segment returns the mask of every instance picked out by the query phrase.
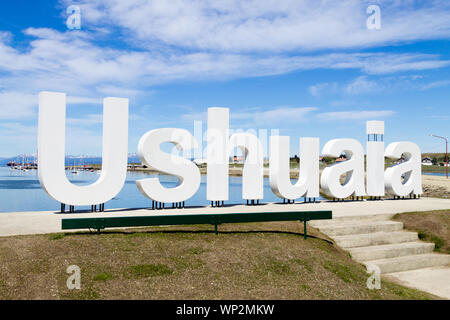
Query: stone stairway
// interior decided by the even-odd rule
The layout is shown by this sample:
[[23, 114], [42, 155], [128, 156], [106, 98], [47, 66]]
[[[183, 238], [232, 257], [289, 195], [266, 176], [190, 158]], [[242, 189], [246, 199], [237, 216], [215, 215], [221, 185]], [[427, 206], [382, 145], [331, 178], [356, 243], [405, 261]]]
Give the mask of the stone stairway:
[[369, 215], [336, 216], [331, 220], [315, 220], [308, 223], [334, 240], [336, 244], [349, 252], [354, 260], [362, 263], [367, 266], [371, 265], [375, 265], [379, 267], [382, 274], [399, 272], [432, 267], [445, 266], [450, 264], [450, 255], [433, 253], [434, 247], [434, 243], [427, 243], [419, 240], [417, 232], [411, 232], [403, 230], [403, 223], [389, 220], [395, 215], [391, 214], [373, 214]]

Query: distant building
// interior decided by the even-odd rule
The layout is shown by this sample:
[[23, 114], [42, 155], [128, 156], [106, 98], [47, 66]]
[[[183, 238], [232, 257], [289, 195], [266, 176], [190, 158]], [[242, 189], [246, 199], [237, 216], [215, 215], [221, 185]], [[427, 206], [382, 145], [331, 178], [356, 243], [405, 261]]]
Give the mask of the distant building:
[[235, 156], [237, 155], [233, 156], [230, 160], [232, 160], [229, 162], [236, 164], [243, 164], [244, 160], [245, 159], [241, 156]]
[[427, 157], [426, 157], [422, 159], [422, 165], [427, 166], [429, 166], [433, 165], [433, 162], [431, 158]]

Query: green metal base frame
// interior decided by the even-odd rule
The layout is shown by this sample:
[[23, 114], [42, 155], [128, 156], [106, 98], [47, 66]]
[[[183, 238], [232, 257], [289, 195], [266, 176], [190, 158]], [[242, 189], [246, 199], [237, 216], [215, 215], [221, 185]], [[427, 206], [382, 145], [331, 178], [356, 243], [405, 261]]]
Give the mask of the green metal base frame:
[[314, 220], [332, 219], [332, 211], [294, 211], [290, 212], [266, 212], [234, 213], [212, 214], [189, 214], [167, 215], [163, 214], [159, 215], [122, 217], [75, 218], [68, 218], [62, 219], [62, 230], [75, 229], [96, 229], [99, 234], [101, 229], [119, 227], [163, 226], [176, 225], [209, 224], [215, 226], [215, 233], [218, 234], [217, 226], [223, 223], [238, 223], [259, 222], [282, 221], [300, 221], [304, 223], [304, 238], [307, 239], [306, 226], [307, 221]]

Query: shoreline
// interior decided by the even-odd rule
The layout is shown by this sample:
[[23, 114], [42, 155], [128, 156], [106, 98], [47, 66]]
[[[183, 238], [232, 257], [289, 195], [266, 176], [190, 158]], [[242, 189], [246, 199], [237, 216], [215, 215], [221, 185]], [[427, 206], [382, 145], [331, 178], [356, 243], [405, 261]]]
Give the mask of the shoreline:
[[[426, 168], [422, 168], [422, 173], [423, 196], [437, 198], [450, 199], [450, 180], [444, 176], [440, 175], [426, 174], [429, 173], [436, 173], [433, 171], [423, 170]], [[132, 167], [128, 167], [127, 172], [137, 172], [149, 174], [158, 174], [160, 173], [152, 168]], [[242, 176], [243, 167], [241, 166], [234, 167], [230, 166], [229, 169], [229, 176], [236, 177]], [[298, 168], [291, 168], [290, 173], [290, 179], [298, 179]], [[206, 165], [199, 167], [201, 175], [206, 175], [207, 171]], [[269, 178], [269, 168], [264, 166], [264, 177]], [[89, 170], [100, 171], [100, 165], [95, 165]], [[74, 169], [83, 169], [80, 167], [76, 167], [75, 165]], [[319, 172], [321, 174], [324, 168], [321, 168]], [[68, 166], [67, 169], [70, 170], [71, 166]], [[321, 193], [323, 197], [325, 196]]]
[[[437, 198], [450, 199], [450, 179], [448, 179], [444, 176], [432, 175], [427, 174], [422, 171], [422, 176], [423, 196]], [[133, 169], [128, 169], [128, 171], [133, 172], [142, 172], [150, 174], [158, 174], [158, 171], [151, 169], [145, 168], [137, 168]], [[229, 176], [242, 176], [242, 167], [229, 167]], [[290, 169], [290, 179], [298, 179], [298, 169]], [[264, 177], [267, 178], [269, 177], [269, 168], [264, 166]], [[206, 167], [201, 167], [199, 172], [203, 175], [206, 175]], [[319, 173], [320, 175], [324, 169], [319, 169]], [[321, 193], [321, 197], [326, 197], [322, 192]]]
[[[263, 210], [269, 212], [306, 210], [304, 211], [319, 210], [333, 210], [333, 218], [341, 216], [364, 215], [370, 215], [374, 213], [394, 214], [415, 211], [446, 210], [450, 209], [450, 199], [424, 198], [420, 199], [389, 200], [375, 201], [355, 201], [335, 202], [326, 200], [315, 203], [304, 203], [298, 202], [293, 204], [271, 203], [266, 203], [256, 206], [247, 206], [242, 204], [228, 205], [217, 208], [213, 208], [209, 206], [178, 208], [169, 208], [158, 210], [153, 210], [145, 208], [138, 209], [134, 208], [126, 209], [109, 209], [102, 213], [80, 212], [63, 214], [53, 211], [6, 212], [0, 214], [0, 237], [18, 235], [40, 234], [60, 232], [72, 232], [69, 230], [61, 230], [61, 219], [74, 217], [78, 218], [99, 217], [114, 217], [137, 216], [159, 215], [172, 214], [189, 214], [201, 212], [214, 213], [257, 212]], [[81, 230], [71, 230], [77, 232]]]

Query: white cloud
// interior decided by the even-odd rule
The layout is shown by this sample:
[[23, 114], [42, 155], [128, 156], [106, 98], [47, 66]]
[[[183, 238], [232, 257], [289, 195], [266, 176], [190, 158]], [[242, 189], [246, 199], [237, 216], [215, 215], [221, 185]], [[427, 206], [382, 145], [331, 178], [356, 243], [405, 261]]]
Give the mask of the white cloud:
[[[29, 119], [33, 117], [37, 114], [38, 104], [38, 94], [15, 91], [5, 91], [0, 93], [0, 120], [25, 119]], [[101, 104], [103, 100], [99, 99], [86, 97], [72, 96], [67, 96], [67, 104]]]
[[[283, 124], [286, 125], [306, 121], [308, 116], [318, 109], [314, 107], [298, 107], [281, 106], [269, 108], [267, 107], [261, 108], [246, 108], [238, 111], [230, 110], [230, 125], [235, 126], [247, 127], [250, 126], [270, 126]], [[182, 118], [186, 121], [206, 121], [207, 117], [207, 111], [199, 113], [195, 112], [183, 114]]]
[[[101, 104], [103, 97], [112, 95], [145, 100], [153, 93], [153, 86], [175, 81], [216, 80], [286, 74], [290, 72], [319, 69], [354, 70], [367, 75], [380, 75], [440, 68], [450, 66], [450, 60], [436, 54], [385, 52], [368, 52], [367, 48], [403, 43], [417, 40], [448, 39], [450, 34], [450, 2], [434, 1], [423, 4], [414, 0], [382, 2], [382, 29], [374, 32], [365, 28], [367, 3], [359, 1], [271, 0], [228, 1], [182, 0], [166, 1], [122, 0], [78, 1], [82, 8], [82, 30], [62, 32], [46, 28], [28, 28], [23, 31], [26, 36], [18, 47], [11, 32], [0, 31], [0, 120], [35, 119], [37, 108], [37, 95], [41, 90], [67, 92], [69, 104]], [[271, 124], [274, 115], [281, 116], [286, 121], [297, 121], [314, 111], [307, 108], [280, 107], [269, 110], [260, 109], [238, 112], [234, 117], [253, 119], [262, 124]], [[348, 87], [348, 93], [369, 92], [377, 87], [364, 75]], [[339, 90], [337, 83], [329, 82], [323, 86], [317, 85], [310, 88], [310, 93], [318, 95], [328, 90]], [[75, 4], [72, 0], [63, 0], [62, 4]]]
[[33, 115], [37, 107], [37, 97], [33, 95], [15, 91], [8, 92], [0, 92], [0, 119], [14, 119], [27, 118]]
[[439, 80], [441, 81], [437, 81], [429, 83], [423, 86], [421, 90], [424, 91], [436, 88], [449, 86], [450, 84], [450, 80]]
[[370, 93], [378, 91], [382, 89], [381, 86], [379, 86], [377, 82], [368, 79], [367, 76], [360, 76], [347, 85], [345, 89], [346, 93], [353, 95], [364, 94]]
[[[162, 0], [145, 1], [139, 0], [81, 0], [80, 4], [83, 18], [87, 23], [96, 26], [102, 26], [108, 23], [127, 29], [135, 45], [149, 48], [156, 44], [188, 48], [196, 50], [208, 50], [228, 52], [258, 51], [262, 50], [271, 51], [333, 49], [371, 47], [408, 41], [439, 38], [450, 38], [450, 4], [444, 0], [437, 0], [424, 3], [412, 0], [404, 1], [380, 1], [382, 20], [382, 29], [374, 31], [366, 28], [366, 8], [371, 2], [367, 1], [301, 0], [250, 0], [246, 1], [234, 0], [225, 1], [189, 0], [166, 1]], [[64, 0], [63, 3], [72, 4], [72, 0]]]
[[18, 51], [4, 42], [0, 42], [0, 70], [10, 74], [3, 77], [3, 86], [11, 87], [19, 84], [23, 87], [40, 88], [54, 88], [58, 90], [93, 96], [94, 89], [101, 83], [100, 89], [119, 87], [134, 94], [141, 88], [176, 80], [193, 79], [229, 78], [274, 75], [300, 70], [327, 69], [357, 69], [369, 74], [393, 73], [398, 71], [430, 69], [450, 65], [450, 61], [441, 59], [438, 55], [424, 54], [370, 53], [348, 53], [308, 55], [266, 54], [261, 55], [213, 52], [170, 52], [121, 50], [98, 46], [95, 40], [78, 32], [74, 35], [70, 32], [62, 33], [45, 29], [27, 29], [26, 33], [39, 37], [30, 42], [30, 50]]
[[339, 85], [337, 82], [331, 82], [333, 83], [324, 82], [326, 83], [321, 83], [311, 86], [308, 88], [311, 95], [316, 96], [318, 96], [326, 92], [327, 93], [334, 93], [338, 91]]
[[391, 110], [375, 110], [371, 111], [346, 111], [330, 112], [320, 113], [316, 116], [321, 120], [327, 120], [325, 121], [334, 120], [357, 120], [376, 119], [383, 118], [391, 116], [395, 114], [395, 112]]
[[[409, 90], [422, 90], [422, 91], [437, 87], [441, 87], [449, 85], [450, 81], [446, 80], [433, 82], [428, 84], [424, 84], [420, 80], [424, 78], [422, 75], [393, 75], [381, 77], [377, 76], [370, 77], [365, 75], [356, 77], [356, 78], [344, 84], [339, 84], [335, 82], [329, 83], [319, 83], [309, 87], [309, 91], [311, 95], [316, 96], [327, 94], [339, 94], [349, 96], [377, 93], [383, 91], [383, 92]], [[348, 101], [335, 101], [330, 104], [333, 106], [341, 106], [348, 105]]]
[[[103, 97], [111, 95], [130, 97], [150, 95], [146, 90], [154, 85], [171, 81], [205, 79], [222, 79], [282, 74], [298, 70], [327, 69], [359, 69], [364, 72], [375, 74], [403, 69], [436, 68], [450, 64], [448, 60], [441, 60], [439, 56], [428, 54], [364, 53], [350, 53], [307, 55], [288, 55], [280, 54], [260, 55], [206, 52], [190, 53], [166, 53], [147, 51], [137, 51], [113, 49], [98, 46], [95, 41], [95, 36], [78, 32], [74, 34], [67, 32], [63, 33], [48, 29], [35, 29], [29, 28], [25, 32], [38, 38], [31, 41], [29, 49], [20, 51], [10, 46], [8, 42], [0, 40], [0, 69], [3, 73], [0, 77], [2, 81], [0, 88], [18, 88], [12, 93], [3, 93], [1, 104], [0, 118], [17, 119], [34, 115], [33, 108], [37, 103], [37, 93], [42, 90], [66, 92], [68, 96], [68, 103], [77, 103], [100, 104]], [[315, 88], [311, 92], [319, 92], [321, 88]], [[328, 84], [332, 89], [336, 84]]]
[[256, 110], [240, 112], [231, 112], [230, 119], [235, 119], [244, 120], [250, 124], [262, 125], [271, 126], [276, 124], [285, 123], [283, 124], [307, 121], [306, 116], [312, 112], [318, 109], [314, 107], [287, 107], [283, 106], [267, 110], [265, 107], [265, 110]]
[[[31, 125], [18, 122], [0, 122], [1, 151], [2, 156], [15, 156], [20, 153], [32, 152], [36, 152], [37, 140], [37, 134], [38, 130], [35, 124]], [[30, 149], [29, 146], [34, 146]]]
[[450, 120], [450, 116], [448, 115], [430, 115], [432, 116], [427, 116], [427, 118], [429, 118], [439, 120], [446, 121]]
[[309, 87], [309, 91], [311, 95], [316, 96], [327, 94], [339, 94], [354, 95], [367, 94], [379, 91], [385, 88], [376, 81], [370, 79], [366, 76], [359, 76], [348, 83], [340, 85], [336, 82], [328, 83], [320, 83]]
[[102, 124], [103, 116], [100, 114], [89, 114], [87, 115], [82, 117], [72, 118], [68, 118], [66, 122], [70, 125], [81, 126], [85, 126], [100, 125]]

